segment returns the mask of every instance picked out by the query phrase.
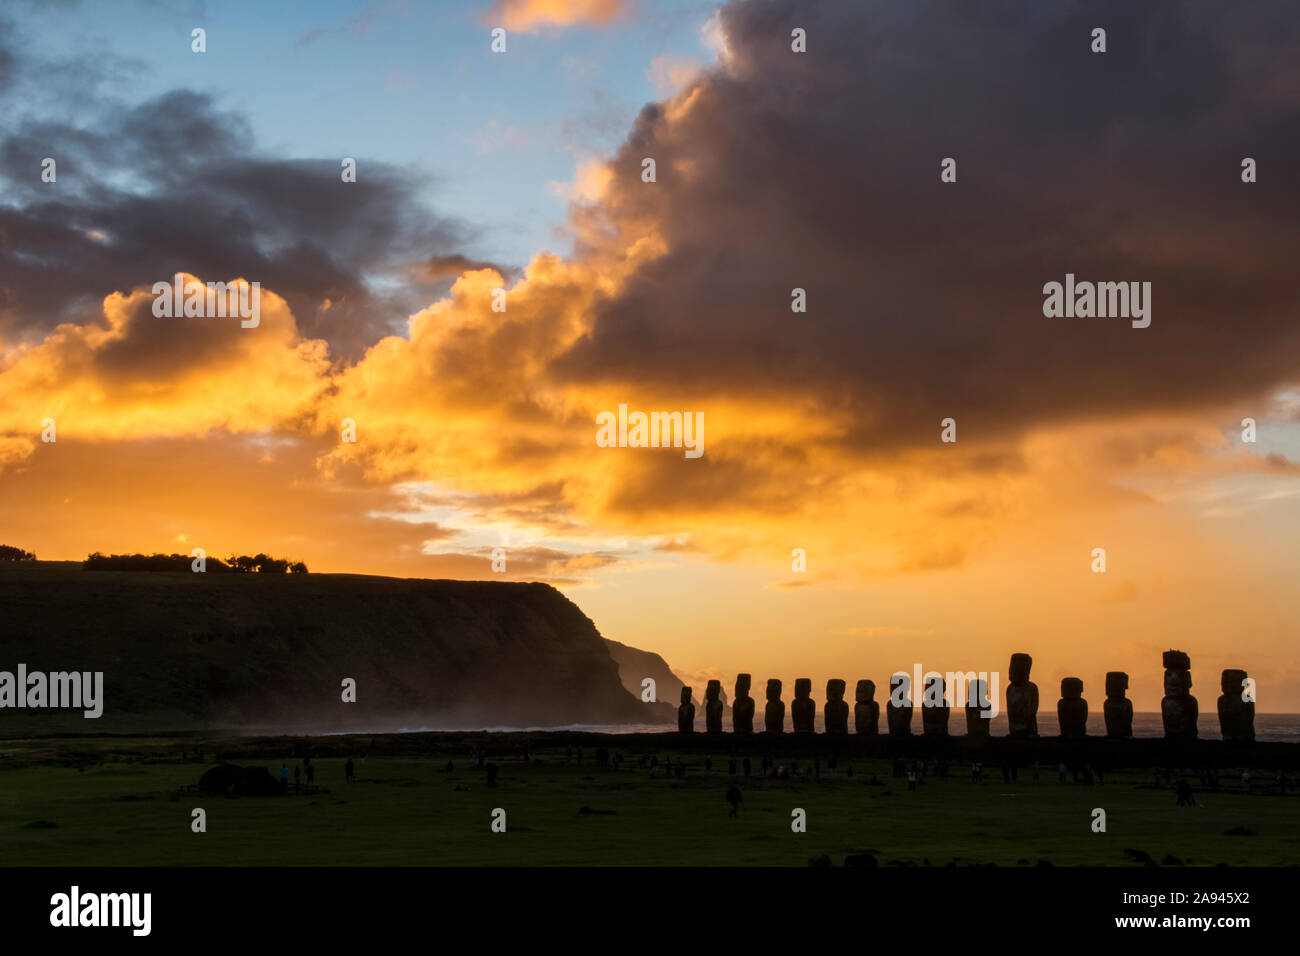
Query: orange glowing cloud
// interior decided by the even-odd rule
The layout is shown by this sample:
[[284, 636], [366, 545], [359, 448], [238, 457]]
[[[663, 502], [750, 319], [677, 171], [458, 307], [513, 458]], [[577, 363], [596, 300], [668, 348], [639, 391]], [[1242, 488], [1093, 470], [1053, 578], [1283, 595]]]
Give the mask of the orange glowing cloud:
[[488, 17], [494, 24], [503, 26], [510, 30], [530, 33], [546, 26], [569, 26], [577, 24], [603, 25], [622, 15], [626, 8], [623, 0], [498, 0]]

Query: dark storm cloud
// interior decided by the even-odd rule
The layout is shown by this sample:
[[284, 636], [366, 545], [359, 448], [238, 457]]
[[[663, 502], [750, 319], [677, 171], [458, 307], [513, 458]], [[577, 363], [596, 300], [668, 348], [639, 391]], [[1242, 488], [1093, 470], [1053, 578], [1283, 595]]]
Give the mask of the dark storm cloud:
[[[1300, 137], [1300, 9], [1293, 4], [1147, 3], [1028, 4], [754, 2], [722, 8], [731, 67], [704, 75], [685, 114], [673, 120], [675, 104], [646, 106], [612, 164], [614, 179], [599, 212], [615, 225], [654, 221], [669, 250], [598, 309], [593, 335], [553, 367], [558, 376], [585, 382], [629, 381], [684, 396], [796, 394], [859, 422], [846, 440], [863, 451], [936, 440], [940, 418], [958, 416], [963, 439], [994, 438], [1047, 422], [1252, 401], [1300, 378], [1300, 327], [1296, 324]], [[1044, 318], [1042, 286], [1071, 272], [1082, 280], [1152, 282], [1151, 328], [1135, 329], [1123, 318]], [[1260, 182], [1241, 183], [1241, 159], [1258, 160]], [[808, 314], [789, 311], [793, 287], [807, 289]], [[1108, 53], [1091, 53], [1091, 30], [1107, 29]], [[793, 27], [807, 30], [808, 53], [789, 50]], [[641, 160], [656, 158], [658, 182], [641, 183]], [[957, 159], [957, 183], [939, 181], [944, 157]]]
[[[337, 355], [354, 355], [423, 304], [410, 290], [381, 295], [369, 291], [367, 277], [396, 273], [408, 261], [446, 254], [469, 234], [466, 225], [433, 214], [416, 197], [428, 183], [405, 170], [358, 157], [358, 182], [341, 183], [341, 157], [289, 161], [259, 154], [244, 118], [219, 109], [208, 95], [175, 91], [144, 104], [106, 108], [96, 124], [72, 124], [53, 118], [0, 127], [0, 179], [7, 199], [0, 207], [0, 340], [40, 337], [61, 320], [85, 321], [99, 313], [99, 301], [108, 293], [165, 280], [179, 270], [217, 281], [242, 276], [280, 294], [288, 301], [305, 336], [328, 338]], [[41, 160], [48, 155], [57, 161], [57, 183], [40, 182]], [[3, 84], [4, 52], [0, 47], [0, 80]]]
[[496, 271], [505, 277], [517, 271], [488, 261], [473, 260], [460, 254], [433, 256], [418, 266], [421, 278], [435, 282], [455, 277], [467, 271], [490, 269]]

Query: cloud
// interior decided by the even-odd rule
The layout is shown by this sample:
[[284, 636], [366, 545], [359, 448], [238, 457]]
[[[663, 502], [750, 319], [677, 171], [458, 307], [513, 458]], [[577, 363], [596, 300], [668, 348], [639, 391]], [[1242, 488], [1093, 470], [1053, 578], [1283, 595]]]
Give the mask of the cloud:
[[497, 0], [492, 9], [485, 19], [491, 21], [494, 26], [503, 26], [508, 30], [529, 33], [537, 32], [538, 28], [551, 26], [564, 27], [580, 24], [602, 26], [623, 15], [626, 11], [624, 0]]
[[[138, 105], [90, 102], [93, 119], [65, 119], [52, 110], [0, 130], [0, 182], [7, 196], [0, 212], [0, 342], [37, 339], [62, 321], [91, 321], [103, 295], [169, 278], [176, 271], [223, 276], [242, 275], [278, 291], [307, 331], [328, 341], [336, 355], [353, 357], [392, 327], [393, 320], [422, 304], [409, 287], [381, 293], [372, 291], [372, 279], [397, 274], [411, 259], [455, 255], [473, 230], [428, 208], [416, 195], [432, 186], [425, 176], [360, 156], [356, 183], [341, 182], [341, 157], [294, 161], [259, 155], [244, 117], [219, 108], [210, 95], [173, 91]], [[44, 184], [38, 175], [45, 155], [57, 161], [57, 182]]]
[[[1296, 149], [1300, 91], [1270, 80], [1268, 68], [1297, 38], [1297, 19], [1263, 6], [1242, 14], [1194, 3], [1177, 20], [1151, 6], [1105, 5], [1114, 44], [1104, 58], [1087, 52], [1093, 15], [1047, 7], [1015, 21], [968, 6], [913, 4], [799, 6], [775, 2], [725, 5], [716, 21], [727, 55], [642, 111], [613, 157], [583, 166], [569, 191], [575, 256], [538, 255], [518, 274], [451, 248], [466, 231], [408, 203], [417, 183], [403, 172], [364, 162], [357, 193], [338, 185], [336, 165], [251, 159], [236, 148], [242, 125], [204, 97], [179, 93], [127, 111], [105, 130], [59, 126], [72, 160], [68, 194], [44, 195], [23, 184], [18, 207], [0, 207], [11, 323], [0, 373], [0, 424], [13, 468], [51, 407], [77, 440], [139, 441], [222, 432], [290, 434], [312, 451], [300, 481], [435, 484], [438, 498], [411, 508], [460, 534], [419, 540], [414, 552], [460, 574], [482, 575], [483, 527], [527, 533], [522, 567], [574, 582], [647, 553], [760, 567], [782, 600], [881, 579], [945, 574], [993, 558], [1006, 541], [1046, 550], [1104, 516], [1156, 510], [1226, 478], [1294, 475], [1291, 462], [1228, 449], [1220, 428], [1300, 378], [1300, 331], [1294, 326], [1297, 193], [1280, 173], [1242, 185], [1238, 154], [1247, 149], [1272, 167]], [[194, 260], [197, 275], [260, 277], [275, 306], [263, 339], [196, 325], [153, 326], [140, 289]], [[1044, 318], [1041, 285], [1065, 276], [1153, 282], [1153, 324]], [[594, 416], [619, 406], [704, 412], [707, 452], [694, 461], [673, 450], [598, 448]], [[455, 282], [405, 311], [366, 292], [367, 273], [400, 267], [426, 283]], [[139, 167], [152, 186], [121, 192], [81, 183], [78, 162]], [[170, 160], [165, 119], [179, 115], [192, 148]], [[124, 291], [93, 314], [78, 301], [106, 283]], [[794, 546], [808, 550], [809, 576], [783, 581]], [[809, 53], [792, 54], [787, 41], [795, 13], [809, 34]], [[3, 142], [18, 157], [34, 155], [29, 134]], [[939, 161], [957, 157], [958, 183], [941, 183]], [[940, 420], [957, 418], [957, 444], [939, 442]], [[342, 419], [357, 422], [356, 443], [336, 441]], [[793, 287], [807, 290], [808, 312], [790, 312]], [[643, 158], [657, 158], [657, 182], [641, 180]]]
[[647, 76], [661, 98], [666, 98], [674, 95], [695, 78], [701, 69], [701, 64], [696, 59], [670, 54], [663, 54], [653, 59], [647, 71]]

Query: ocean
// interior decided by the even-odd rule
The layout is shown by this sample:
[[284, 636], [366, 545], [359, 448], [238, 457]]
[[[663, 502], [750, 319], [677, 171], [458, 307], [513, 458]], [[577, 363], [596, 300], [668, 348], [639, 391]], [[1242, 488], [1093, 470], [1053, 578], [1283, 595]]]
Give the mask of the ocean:
[[[498, 727], [473, 728], [490, 732], [561, 731], [619, 734], [644, 733], [661, 733], [675, 731], [675, 725], [655, 724], [621, 724], [615, 725], [573, 724], [564, 726]], [[1261, 741], [1300, 742], [1300, 714], [1257, 714], [1255, 720], [1256, 740]], [[1134, 713], [1133, 733], [1136, 738], [1163, 738], [1163, 725], [1160, 713]], [[1198, 725], [1200, 739], [1220, 740], [1217, 712], [1201, 713]], [[1057, 719], [1053, 707], [1040, 709], [1038, 720], [1040, 736], [1048, 737], [1060, 734]], [[965, 734], [965, 714], [959, 711], [951, 716], [949, 727], [953, 737]], [[990, 733], [1000, 737], [1008, 732], [1006, 714], [1002, 713], [991, 719]], [[1104, 736], [1104, 723], [1101, 714], [1089, 714], [1088, 728], [1090, 735]], [[402, 728], [402, 732], [465, 731], [465, 727], [457, 728], [423, 726]], [[912, 724], [913, 734], [921, 734], [920, 713], [914, 713]], [[704, 724], [701, 709], [697, 707], [696, 732], [703, 732]], [[824, 723], [820, 708], [816, 718], [816, 732], [823, 733]], [[729, 707], [724, 715], [723, 730], [728, 733], [731, 728]], [[755, 722], [756, 730], [762, 727], [761, 700]], [[881, 734], [888, 732], [883, 711], [880, 721]], [[785, 727], [787, 734], [792, 730], [787, 706]], [[850, 715], [850, 734], [853, 720]]]

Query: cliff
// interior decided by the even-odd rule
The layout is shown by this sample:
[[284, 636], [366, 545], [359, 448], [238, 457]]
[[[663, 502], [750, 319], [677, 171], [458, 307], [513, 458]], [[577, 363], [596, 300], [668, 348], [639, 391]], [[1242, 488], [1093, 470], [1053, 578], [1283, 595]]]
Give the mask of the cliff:
[[[0, 709], [0, 734], [242, 728], [278, 733], [549, 726], [634, 722], [662, 719], [621, 686], [618, 669], [593, 622], [559, 592], [544, 584], [446, 581], [331, 574], [212, 574], [85, 571], [73, 563], [0, 566], [0, 670], [11, 671], [21, 662], [31, 671], [104, 671], [104, 716], [85, 720], [79, 712]], [[356, 703], [341, 702], [342, 679], [356, 680]]]

